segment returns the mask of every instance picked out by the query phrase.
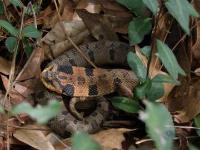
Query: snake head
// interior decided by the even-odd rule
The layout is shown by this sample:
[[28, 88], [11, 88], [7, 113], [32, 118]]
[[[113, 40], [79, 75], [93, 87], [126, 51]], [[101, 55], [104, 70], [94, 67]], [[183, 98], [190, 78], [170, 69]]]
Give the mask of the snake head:
[[53, 66], [50, 66], [43, 70], [43, 71], [40, 76], [41, 80], [45, 87], [52, 91], [57, 92], [55, 93], [61, 94], [62, 92], [62, 88], [61, 90], [59, 82], [58, 80], [56, 71], [56, 67], [52, 65]]

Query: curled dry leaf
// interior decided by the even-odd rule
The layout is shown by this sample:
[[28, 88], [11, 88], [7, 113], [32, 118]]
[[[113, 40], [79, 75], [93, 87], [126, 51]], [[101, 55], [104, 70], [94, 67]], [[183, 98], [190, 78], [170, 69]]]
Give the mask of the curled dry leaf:
[[[47, 139], [43, 132], [39, 130], [30, 130], [36, 128], [37, 128], [39, 127], [35, 125], [27, 125], [23, 127], [29, 128], [29, 130], [20, 129], [16, 130], [14, 134], [13, 135], [15, 138], [32, 147], [39, 150], [54, 150], [54, 147], [52, 145]], [[40, 129], [42, 127], [40, 126], [39, 126]]]
[[[64, 31], [63, 30], [61, 23], [58, 22], [55, 26], [42, 40], [42, 47], [45, 51], [45, 56], [48, 58], [56, 57], [57, 56], [64, 52], [66, 50], [72, 47], [72, 45], [71, 43], [67, 38]], [[74, 42], [74, 43], [79, 44], [89, 35], [89, 32], [82, 21], [73, 21], [71, 22], [63, 22], [64, 27], [66, 31], [71, 38]]]
[[11, 67], [11, 62], [8, 61], [2, 57], [0, 57], [0, 72], [6, 75], [9, 75]]

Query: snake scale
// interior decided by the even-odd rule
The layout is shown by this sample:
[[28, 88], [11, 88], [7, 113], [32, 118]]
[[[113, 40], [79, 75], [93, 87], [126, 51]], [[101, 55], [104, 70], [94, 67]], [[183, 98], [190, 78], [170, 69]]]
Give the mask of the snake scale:
[[[120, 92], [125, 90], [130, 91], [126, 93], [132, 93], [133, 88], [138, 84], [138, 80], [134, 72], [128, 70], [122, 69], [111, 69], [95, 68], [91, 68], [89, 63], [83, 58], [79, 54], [76, 49], [71, 49], [55, 59], [45, 68], [41, 74], [41, 79], [46, 88], [59, 94], [63, 94], [70, 97], [75, 97], [71, 99], [71, 103], [74, 104], [77, 98], [86, 97], [94, 97], [97, 99], [98, 103], [97, 109], [88, 117], [81, 121], [76, 120], [71, 114], [65, 112], [57, 116], [54, 120], [50, 122], [50, 126], [60, 132], [64, 129], [68, 131], [73, 132], [80, 129], [89, 132], [93, 132], [100, 127], [100, 125], [106, 116], [106, 112], [108, 111], [108, 104], [106, 104], [105, 100], [102, 96], [118, 91]], [[83, 53], [94, 63], [98, 66], [109, 65], [126, 65], [126, 57], [128, 52], [130, 48], [128, 44], [122, 42], [116, 41], [99, 41], [86, 44], [80, 46]], [[73, 108], [72, 110], [76, 114], [77, 114]], [[73, 107], [73, 105], [69, 106]]]

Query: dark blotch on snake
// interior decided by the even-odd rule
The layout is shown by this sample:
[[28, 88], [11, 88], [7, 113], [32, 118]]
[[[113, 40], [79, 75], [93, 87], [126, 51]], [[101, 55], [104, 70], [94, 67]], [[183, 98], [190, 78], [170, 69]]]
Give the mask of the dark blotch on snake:
[[68, 84], [64, 86], [63, 90], [63, 94], [69, 96], [73, 96], [74, 94], [74, 86], [70, 84]]
[[90, 68], [85, 68], [85, 72], [87, 76], [93, 76], [94, 74], [93, 75], [94, 69]]
[[59, 65], [58, 68], [58, 72], [63, 72], [64, 73], [71, 74], [72, 76], [73, 72], [73, 69], [71, 65]]
[[98, 95], [97, 85], [90, 85], [89, 88], [89, 95], [88, 93], [89, 96]]

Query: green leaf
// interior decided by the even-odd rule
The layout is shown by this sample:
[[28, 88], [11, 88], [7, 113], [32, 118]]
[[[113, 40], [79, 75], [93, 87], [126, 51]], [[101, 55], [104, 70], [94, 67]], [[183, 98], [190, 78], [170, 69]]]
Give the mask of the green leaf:
[[198, 13], [187, 0], [167, 0], [165, 3], [165, 5], [167, 8], [169, 12], [178, 22], [182, 28], [188, 35], [190, 34], [189, 23], [189, 18], [190, 16], [199, 17], [199, 14]]
[[151, 84], [152, 84], [150, 79], [147, 79], [145, 82], [136, 87], [134, 92], [137, 99], [143, 100], [146, 99], [146, 95], [150, 88], [151, 88]]
[[0, 1], [0, 15], [3, 15], [4, 11], [4, 8], [3, 3], [4, 2]]
[[198, 148], [191, 144], [188, 144], [188, 146], [189, 150], [198, 150]]
[[161, 60], [163, 64], [169, 73], [173, 78], [175, 80], [179, 79], [178, 78], [178, 74], [185, 75], [185, 74], [184, 70], [180, 67], [172, 51], [166, 44], [159, 40], [157, 40], [157, 49], [158, 53], [157, 54], [158, 56]]
[[87, 134], [82, 132], [78, 132], [74, 134], [72, 138], [72, 150], [101, 150], [101, 146]]
[[150, 89], [147, 90], [147, 94], [146, 95], [147, 99], [154, 102], [160, 98], [164, 95], [164, 88], [163, 84], [158, 82], [153, 82], [153, 80], [150, 88]]
[[150, 57], [151, 49], [151, 47], [149, 46], [143, 46], [145, 47], [141, 48], [141, 52], [148, 58]]
[[173, 139], [175, 136], [175, 130], [173, 126], [173, 121], [170, 114], [163, 104], [155, 104], [145, 101], [146, 106], [146, 110], [145, 111], [140, 113], [140, 117], [145, 123], [149, 136], [152, 138], [156, 145], [156, 148], [159, 150], [172, 150], [173, 143]]
[[140, 107], [137, 101], [135, 100], [130, 99], [126, 97], [113, 97], [111, 100], [113, 106], [126, 112], [133, 113], [137, 113], [139, 111]]
[[17, 45], [17, 41], [16, 37], [8, 37], [5, 42], [5, 44], [10, 53], [13, 53]]
[[[198, 115], [194, 118], [195, 127], [196, 126], [198, 128], [200, 128], [200, 114]], [[200, 137], [200, 130], [196, 130], [197, 133]]]
[[16, 37], [18, 36], [18, 30], [8, 22], [4, 20], [0, 20], [0, 27], [4, 28], [4, 29], [12, 35]]
[[24, 6], [22, 2], [19, 0], [9, 0], [11, 4], [12, 4], [16, 7], [23, 7]]
[[41, 36], [41, 32], [36, 29], [34, 25], [31, 25], [24, 27], [22, 31], [23, 37], [36, 38], [42, 37]]
[[38, 123], [42, 124], [47, 123], [47, 121], [54, 117], [59, 113], [61, 108], [61, 104], [57, 101], [50, 101], [50, 102], [47, 106], [43, 106], [43, 107], [39, 105], [37, 107], [33, 108], [29, 103], [25, 102], [24, 102], [20, 104], [19, 104], [13, 108], [11, 112], [14, 114], [25, 113], [29, 114], [32, 118], [36, 119]]
[[29, 38], [23, 38], [24, 50], [28, 58], [30, 56], [33, 50], [33, 47], [31, 45], [29, 40], [27, 39]]
[[152, 27], [151, 18], [144, 18], [138, 17], [134, 19], [129, 23], [128, 29], [128, 33], [130, 44], [133, 45], [137, 44], [143, 41], [145, 35], [146, 35], [150, 32]]
[[157, 0], [142, 0], [143, 2], [146, 6], [147, 7], [151, 10], [154, 15], [156, 15], [158, 11], [159, 7], [159, 4]]
[[171, 76], [162, 74], [159, 74], [155, 76], [152, 80], [153, 82], [166, 83], [170, 83], [178, 85], [180, 85], [180, 82], [176, 80], [174, 80]]
[[146, 80], [147, 69], [146, 68], [143, 64], [142, 62], [135, 53], [131, 52], [129, 52], [127, 56], [127, 60], [130, 67], [136, 74], [140, 81], [143, 82]]
[[137, 16], [145, 16], [146, 12], [145, 14], [146, 10], [146, 8], [143, 2], [141, 1], [143, 0], [117, 0], [117, 2], [121, 4], [122, 5], [123, 5], [129, 9], [131, 11]]

